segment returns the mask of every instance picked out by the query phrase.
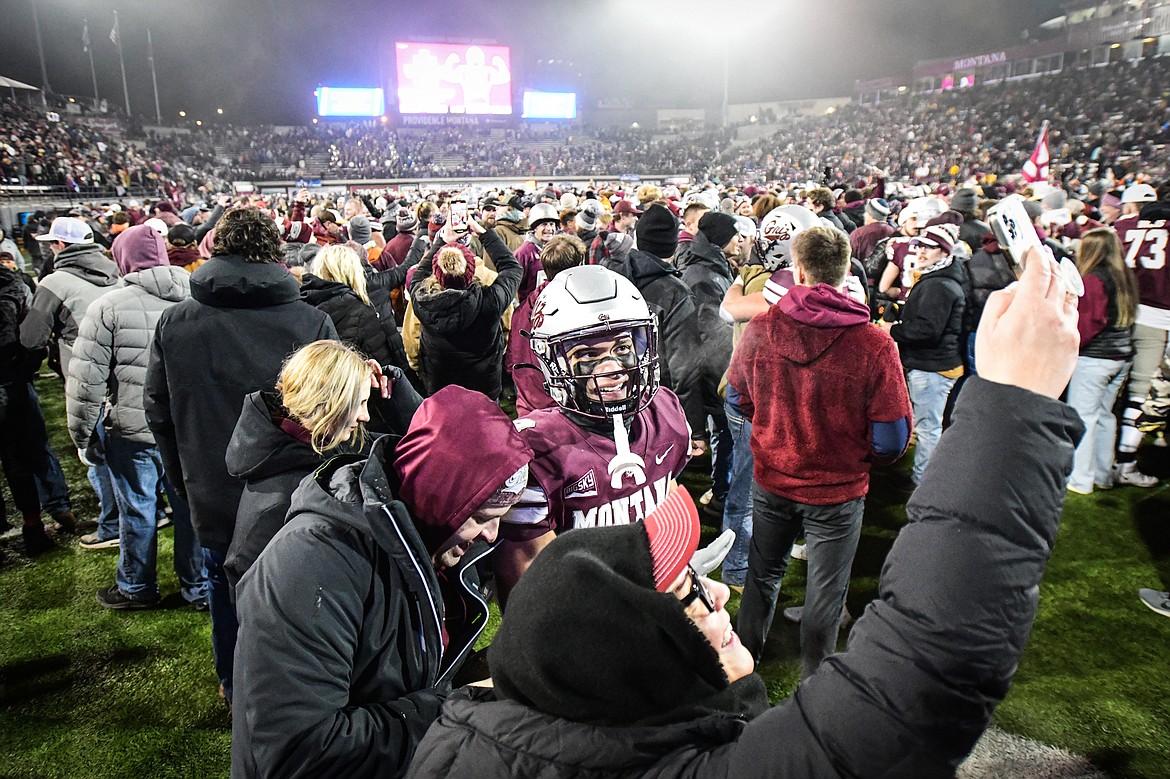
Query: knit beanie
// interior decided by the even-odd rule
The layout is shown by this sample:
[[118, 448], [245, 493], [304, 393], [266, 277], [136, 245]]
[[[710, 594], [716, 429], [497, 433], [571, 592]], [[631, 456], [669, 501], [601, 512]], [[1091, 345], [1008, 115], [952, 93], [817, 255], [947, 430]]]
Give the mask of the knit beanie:
[[474, 276], [476, 265], [475, 258], [469, 248], [460, 243], [450, 243], [441, 248], [434, 258], [433, 267], [434, 273], [439, 284], [443, 289], [467, 289], [470, 285]]
[[710, 243], [717, 247], [723, 248], [739, 230], [734, 217], [721, 211], [709, 211], [700, 218], [697, 229], [706, 236]]
[[1068, 200], [1067, 192], [1062, 189], [1058, 189], [1044, 196], [1041, 201], [1043, 208], [1050, 210], [1058, 210], [1066, 208]]
[[959, 238], [958, 227], [953, 224], [937, 224], [928, 227], [912, 240], [912, 245], [922, 245], [942, 249], [945, 255], [951, 255]]
[[[514, 700], [544, 713], [578, 722], [609, 725], [671, 721], [671, 714], [681, 719], [681, 710], [698, 708], [730, 686], [713, 647], [686, 614], [676, 595], [665, 591], [676, 580], [697, 548], [700, 533], [697, 513], [686, 489], [678, 488], [642, 522], [612, 527], [581, 529], [558, 536], [535, 560], [510, 595], [508, 609], [488, 653], [496, 695], [501, 699]], [[758, 684], [759, 676], [751, 675], [748, 684]]]
[[967, 213], [974, 213], [978, 206], [978, 196], [976, 190], [969, 188], [961, 188], [956, 191], [951, 200], [951, 208], [956, 211]]
[[356, 215], [350, 219], [348, 226], [350, 238], [355, 242], [363, 246], [371, 240], [371, 226], [369, 221], [364, 215]]
[[891, 209], [887, 201], [881, 198], [873, 198], [866, 202], [865, 209], [866, 213], [873, 219], [878, 222], [885, 222], [889, 217], [891, 213]]
[[667, 208], [659, 204], [653, 204], [647, 208], [635, 227], [635, 233], [639, 249], [663, 260], [672, 257], [677, 247], [678, 237], [678, 220]]
[[398, 209], [395, 219], [396, 229], [398, 233], [410, 233], [415, 231], [418, 227], [419, 221], [417, 217], [411, 209], [403, 207]]

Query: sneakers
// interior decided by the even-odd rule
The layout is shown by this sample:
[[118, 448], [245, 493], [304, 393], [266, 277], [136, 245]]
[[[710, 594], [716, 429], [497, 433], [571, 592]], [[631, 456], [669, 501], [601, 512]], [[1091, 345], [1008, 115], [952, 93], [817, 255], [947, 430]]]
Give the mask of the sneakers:
[[[803, 612], [803, 606], [789, 607], [784, 609], [783, 614], [784, 618], [795, 623], [801, 623]], [[838, 628], [844, 628], [852, 619], [847, 607], [843, 607]]]
[[173, 525], [173, 521], [169, 515], [164, 515], [157, 518], [156, 523], [156, 530], [160, 530]]
[[49, 551], [55, 548], [55, 544], [47, 535], [43, 524], [37, 523], [22, 526], [22, 536], [26, 554], [30, 556], [38, 555]]
[[111, 585], [96, 592], [96, 599], [99, 604], [106, 608], [114, 610], [142, 610], [154, 608], [158, 605], [160, 599], [144, 600], [138, 600], [130, 598], [121, 592], [117, 585]]
[[80, 547], [89, 550], [97, 550], [115, 548], [120, 547], [120, 537], [114, 537], [107, 539], [101, 539], [98, 532], [95, 532], [80, 536]]
[[1160, 615], [1170, 617], [1170, 593], [1158, 591], [1151, 589], [1143, 588], [1139, 590], [1139, 597], [1144, 604], [1149, 608]]
[[1117, 486], [1133, 486], [1143, 488], [1152, 488], [1159, 484], [1159, 478], [1138, 471], [1135, 462], [1115, 465], [1113, 482]]
[[792, 547], [791, 556], [793, 559], [805, 561], [807, 560], [806, 544], [796, 544]]
[[1067, 490], [1070, 492], [1081, 495], [1090, 495], [1094, 492], [1092, 488], [1084, 489], [1075, 487], [1070, 484], [1067, 486]]

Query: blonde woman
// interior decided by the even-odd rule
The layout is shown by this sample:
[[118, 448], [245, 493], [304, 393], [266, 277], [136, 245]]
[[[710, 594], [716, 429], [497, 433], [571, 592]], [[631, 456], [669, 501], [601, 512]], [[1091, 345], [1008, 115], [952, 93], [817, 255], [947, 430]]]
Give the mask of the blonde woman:
[[229, 472], [245, 485], [225, 566], [232, 588], [283, 524], [293, 493], [300, 481], [334, 454], [361, 452], [366, 448], [365, 423], [370, 421], [371, 388], [376, 387], [374, 402], [390, 397], [397, 388], [390, 385], [394, 369], [383, 370], [353, 349], [336, 341], [322, 340], [308, 344], [292, 354], [283, 365], [273, 392], [255, 392], [247, 396], [225, 456]]
[[333, 245], [320, 249], [302, 278], [301, 293], [304, 300], [328, 315], [335, 325], [340, 340], [351, 345], [368, 358], [372, 358], [381, 365], [392, 364], [401, 368], [406, 366], [405, 353], [395, 322], [382, 319], [372, 304], [367, 290], [366, 261], [347, 245]]

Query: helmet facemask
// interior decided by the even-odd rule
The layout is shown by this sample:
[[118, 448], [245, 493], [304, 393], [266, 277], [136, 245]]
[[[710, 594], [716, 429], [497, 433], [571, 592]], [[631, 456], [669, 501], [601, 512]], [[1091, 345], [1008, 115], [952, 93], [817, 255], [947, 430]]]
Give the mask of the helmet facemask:
[[606, 323], [551, 338], [544, 342], [534, 339], [533, 347], [544, 365], [550, 396], [561, 406], [591, 418], [607, 419], [615, 415], [632, 416], [648, 406], [659, 385], [659, 369], [654, 325], [652, 321]]

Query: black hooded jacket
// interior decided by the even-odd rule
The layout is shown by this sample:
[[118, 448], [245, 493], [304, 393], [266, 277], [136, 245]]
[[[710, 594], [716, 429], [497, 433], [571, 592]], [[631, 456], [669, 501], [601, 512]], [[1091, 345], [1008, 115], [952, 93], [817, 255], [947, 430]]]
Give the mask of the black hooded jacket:
[[698, 310], [681, 272], [670, 263], [644, 251], [631, 251], [621, 262], [606, 261], [603, 266], [628, 278], [642, 294], [652, 313], [657, 317], [659, 336], [658, 351], [662, 385], [672, 389], [678, 397], [694, 437], [701, 437], [706, 429], [706, 411], [704, 407], [701, 383], [701, 372], [696, 362], [702, 343], [699, 326]]
[[734, 274], [728, 261], [720, 248], [713, 245], [703, 232], [699, 231], [685, 249], [681, 250], [675, 261], [682, 274], [682, 280], [690, 290], [696, 307], [699, 332], [702, 347], [695, 357], [696, 368], [699, 372], [698, 382], [706, 414], [720, 418], [724, 413], [723, 401], [718, 392], [718, 386], [730, 363], [733, 343], [733, 325], [721, 317], [719, 312], [724, 296], [734, 280]]
[[169, 481], [189, 500], [192, 521], [201, 545], [223, 552], [230, 546], [243, 485], [228, 472], [224, 458], [245, 397], [255, 391], [272, 389], [286, 356], [314, 340], [336, 338], [336, 331], [329, 317], [301, 300], [299, 286], [285, 268], [274, 263], [253, 263], [231, 255], [213, 257], [191, 275], [191, 298], [168, 308], [161, 317], [152, 342], [144, 392], [144, 404], [149, 426], [155, 437]]
[[[302, 277], [301, 290], [302, 299], [328, 315], [336, 328], [339, 340], [352, 346], [368, 358], [374, 358], [380, 365], [392, 364], [401, 367], [404, 363], [405, 357], [393, 318], [388, 321], [383, 320], [373, 306], [365, 303], [352, 288], [340, 282], [328, 281], [307, 273]], [[391, 348], [390, 329], [398, 336], [398, 349]]]
[[244, 484], [232, 540], [224, 566], [232, 590], [279, 529], [284, 525], [293, 494], [303, 479], [325, 461], [312, 447], [280, 427], [278, 421], [286, 415], [275, 392], [254, 392], [247, 396], [227, 450], [225, 460], [229, 473]]
[[902, 311], [901, 321], [890, 329], [890, 334], [898, 344], [903, 366], [908, 369], [935, 372], [948, 371], [961, 366], [966, 345], [963, 339], [963, 314], [966, 307], [966, 271], [961, 261], [953, 260], [949, 266], [922, 275], [912, 288]]
[[467, 289], [443, 289], [432, 273], [432, 258], [442, 246], [437, 243], [420, 262], [411, 281], [411, 291], [413, 310], [421, 325], [419, 374], [428, 395], [448, 385], [456, 385], [479, 391], [496, 401], [501, 396], [504, 341], [500, 318], [516, 298], [523, 271], [513, 254], [494, 231], [488, 230], [480, 237], [499, 274], [492, 284], [485, 286], [474, 279]]
[[488, 606], [476, 579], [476, 564], [489, 550], [490, 533], [466, 548], [456, 567], [444, 568], [433, 557], [495, 491], [532, 458], [532, 451], [503, 412], [479, 393], [451, 386], [423, 406], [402, 439], [384, 436], [373, 445], [369, 458], [336, 456], [304, 480], [293, 495], [288, 519], [240, 581], [236, 591], [240, 627], [235, 659], [232, 754], [232, 777], [400, 777], [487, 621]]
[[[847, 651], [832, 656], [786, 700], [755, 717], [704, 713], [685, 719], [666, 717], [664, 724], [622, 723], [623, 709], [613, 706], [611, 723], [587, 723], [545, 713], [497, 690], [454, 694], [418, 748], [409, 777], [456, 779], [614, 777], [647, 779], [793, 777], [950, 777], [984, 732], [998, 703], [1006, 696], [1036, 614], [1040, 581], [1058, 528], [1075, 446], [1084, 430], [1077, 413], [1065, 404], [1015, 387], [992, 383], [973, 377], [956, 403], [953, 430], [942, 438], [926, 478], [907, 505], [908, 521], [887, 557], [876, 602], [870, 604], [850, 634]], [[550, 680], [543, 698], [555, 703], [561, 687], [582, 688], [572, 656], [537, 668]], [[642, 676], [656, 677], [658, 653], [639, 644], [628, 647], [624, 663], [643, 656]], [[596, 706], [611, 700], [602, 686]], [[604, 660], [582, 655], [583, 666]], [[550, 602], [550, 608], [573, 609], [562, 602]], [[614, 624], [631, 615], [614, 612]]]

